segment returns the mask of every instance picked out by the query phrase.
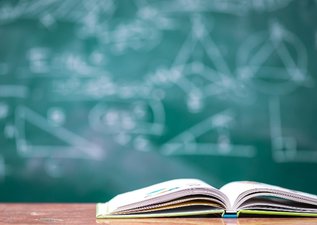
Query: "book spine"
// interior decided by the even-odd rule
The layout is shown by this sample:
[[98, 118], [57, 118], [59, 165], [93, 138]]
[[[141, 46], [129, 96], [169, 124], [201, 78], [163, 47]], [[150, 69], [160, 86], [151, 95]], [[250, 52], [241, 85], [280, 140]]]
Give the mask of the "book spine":
[[222, 218], [238, 218], [238, 217], [237, 213], [223, 213]]

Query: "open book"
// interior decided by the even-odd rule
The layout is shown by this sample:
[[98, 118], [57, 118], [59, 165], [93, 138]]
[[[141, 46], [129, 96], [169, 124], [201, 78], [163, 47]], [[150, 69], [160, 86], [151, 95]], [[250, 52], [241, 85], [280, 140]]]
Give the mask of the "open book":
[[246, 181], [238, 181], [229, 183], [218, 189], [217, 189], [202, 181], [197, 179], [176, 179], [118, 195], [106, 203], [98, 203], [96, 207], [96, 218], [129, 218], [190, 216], [209, 215], [227, 217], [238, 217], [242, 215], [251, 214], [285, 216], [313, 216], [317, 217], [317, 195], [291, 190], [276, 186], [261, 183]]

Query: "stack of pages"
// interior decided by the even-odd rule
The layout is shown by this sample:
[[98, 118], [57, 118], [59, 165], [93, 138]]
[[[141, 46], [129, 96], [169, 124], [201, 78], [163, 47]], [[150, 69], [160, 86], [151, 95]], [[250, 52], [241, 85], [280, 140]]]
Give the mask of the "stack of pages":
[[206, 215], [228, 217], [237, 217], [245, 215], [300, 216], [317, 216], [317, 196], [315, 195], [257, 182], [243, 181], [238, 181], [229, 183], [218, 189], [198, 179], [176, 179], [118, 195], [106, 203], [98, 203], [96, 209], [96, 218], [133, 218], [156, 217], [204, 216]]

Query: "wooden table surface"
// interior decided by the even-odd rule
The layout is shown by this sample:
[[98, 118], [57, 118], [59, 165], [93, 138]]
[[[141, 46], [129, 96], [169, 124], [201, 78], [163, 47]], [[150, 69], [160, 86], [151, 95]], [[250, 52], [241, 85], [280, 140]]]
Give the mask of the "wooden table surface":
[[317, 224], [317, 218], [246, 218], [232, 219], [210, 218], [178, 218], [136, 219], [95, 219], [95, 204], [32, 204], [34, 203], [26, 204], [0, 204], [0, 224], [88, 224], [129, 225], [183, 225], [242, 225], [271, 225], [275, 224], [280, 225], [304, 225]]

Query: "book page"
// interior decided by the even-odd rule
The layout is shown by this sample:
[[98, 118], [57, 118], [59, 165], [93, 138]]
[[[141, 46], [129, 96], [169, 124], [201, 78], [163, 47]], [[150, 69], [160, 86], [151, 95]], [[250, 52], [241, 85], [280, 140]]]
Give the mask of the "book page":
[[228, 210], [233, 210], [233, 207], [235, 202], [239, 195], [248, 190], [250, 190], [255, 188], [253, 182], [243, 181], [237, 181], [235, 182], [231, 182], [221, 187], [219, 190], [225, 194], [228, 198], [230, 203], [230, 207], [228, 207]]
[[198, 179], [177, 179], [168, 181], [157, 184], [140, 189], [118, 195], [109, 201], [109, 213], [119, 210], [125, 210], [137, 207], [139, 207], [151, 204], [156, 204], [160, 202], [167, 201], [172, 199], [186, 196], [191, 194], [192, 191], [196, 189], [205, 189], [211, 191], [213, 190], [219, 193], [219, 191], [215, 188]]
[[300, 202], [303, 202], [313, 204], [317, 204], [317, 196], [312, 194], [288, 189], [277, 186], [256, 182], [245, 181], [238, 181], [232, 182], [227, 184], [220, 188], [220, 191], [227, 195], [229, 199], [232, 210], [236, 210], [239, 199], [242, 201], [244, 196], [248, 194], [253, 193], [259, 196], [264, 195], [269, 193], [283, 197], [283, 196], [288, 199]]
[[317, 213], [317, 208], [312, 205], [298, 202], [294, 201], [290, 201], [282, 198], [258, 198], [254, 199], [251, 198], [242, 204], [239, 208], [239, 210], [244, 209], [249, 210], [253, 209], [254, 210], [270, 210], [274, 211], [275, 210], [279, 211], [298, 212], [302, 212]]

